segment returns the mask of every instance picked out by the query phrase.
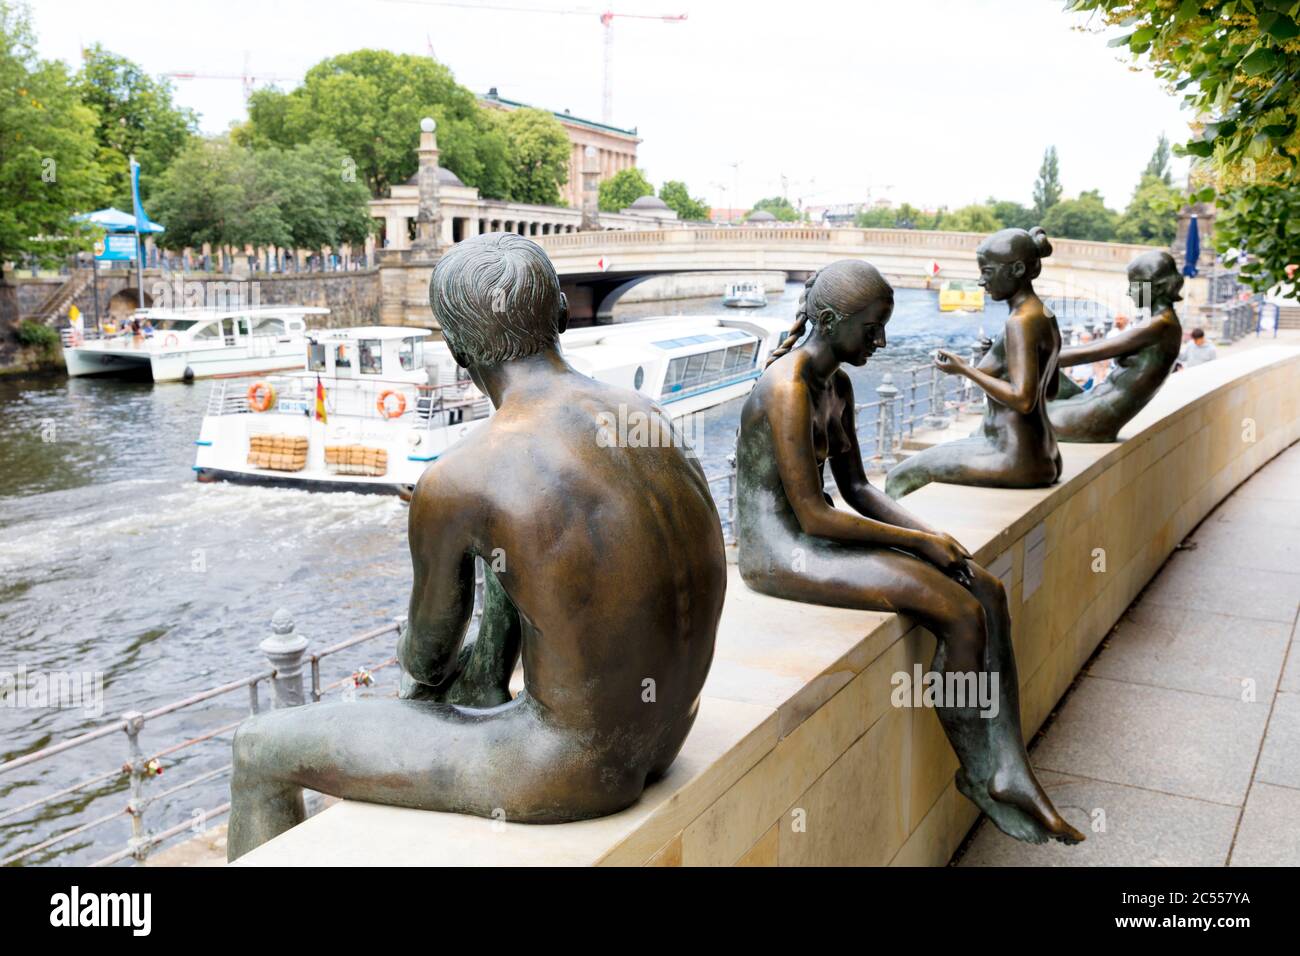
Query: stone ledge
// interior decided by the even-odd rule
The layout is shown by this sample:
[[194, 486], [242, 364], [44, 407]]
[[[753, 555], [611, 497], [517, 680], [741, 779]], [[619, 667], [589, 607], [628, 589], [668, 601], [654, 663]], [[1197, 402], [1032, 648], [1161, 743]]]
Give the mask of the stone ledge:
[[[555, 826], [533, 826], [351, 802], [340, 802], [243, 858], [240, 865], [817, 864], [943, 865], [978, 815], [951, 784], [956, 763], [933, 712], [890, 707], [891, 674], [930, 660], [934, 638], [896, 615], [804, 605], [759, 595], [744, 587], [733, 567], [713, 665], [694, 730], [669, 773], [627, 811], [603, 819]], [[928, 522], [951, 532], [1004, 579], [1011, 604], [1026, 734], [1035, 732], [1103, 637], [1184, 536], [1239, 483], [1300, 436], [1300, 347], [1263, 346], [1174, 376], [1114, 445], [1062, 445], [1066, 472], [1052, 489], [1021, 491], [929, 485], [905, 502]], [[1106, 572], [1090, 573], [1097, 547], [1106, 550]], [[1242, 419], [1255, 420], [1255, 442], [1242, 440]]]

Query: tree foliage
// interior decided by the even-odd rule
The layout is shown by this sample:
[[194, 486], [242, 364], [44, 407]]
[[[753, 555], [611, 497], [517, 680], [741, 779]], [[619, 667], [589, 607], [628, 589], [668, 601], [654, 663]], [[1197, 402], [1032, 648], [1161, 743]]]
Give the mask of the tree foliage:
[[1127, 48], [1136, 57], [1142, 57], [1158, 78], [1183, 95], [1184, 104], [1196, 118], [1192, 138], [1177, 149], [1202, 161], [1195, 169], [1201, 187], [1188, 198], [1205, 202], [1217, 197], [1220, 210], [1215, 232], [1220, 251], [1245, 246], [1255, 258], [1242, 269], [1261, 288], [1286, 279], [1287, 266], [1300, 261], [1300, 223], [1283, 215], [1295, 209], [1294, 181], [1300, 154], [1300, 132], [1296, 105], [1300, 100], [1300, 2], [1289, 0], [1069, 0], [1068, 9], [1099, 16], [1104, 25], [1120, 25], [1124, 31], [1109, 44]]
[[94, 111], [97, 123], [98, 159], [106, 178], [108, 192], [103, 202], [125, 210], [132, 209], [129, 160], [133, 155], [141, 165], [141, 193], [146, 199], [157, 178], [194, 135], [197, 128], [197, 117], [191, 110], [173, 105], [170, 84], [149, 76], [136, 64], [95, 44], [84, 52], [82, 65], [73, 82], [81, 102]]
[[1122, 242], [1170, 246], [1176, 237], [1178, 211], [1183, 201], [1183, 194], [1151, 171], [1145, 170], [1129, 204], [1116, 226], [1115, 238]]
[[386, 196], [392, 185], [406, 182], [416, 171], [420, 119], [430, 115], [436, 120], [441, 163], [487, 198], [511, 199], [511, 157], [505, 128], [483, 109], [469, 90], [457, 84], [448, 68], [428, 57], [365, 49], [329, 58], [309, 69], [301, 85], [288, 93], [273, 89], [256, 91], [250, 99], [248, 125], [235, 136], [238, 143], [258, 148], [275, 145], [285, 149], [326, 138], [344, 149], [374, 196]]
[[30, 253], [48, 262], [76, 249], [88, 248], [93, 237], [90, 230], [69, 221], [72, 214], [91, 210], [104, 193], [104, 180], [96, 158], [95, 113], [79, 100], [64, 65], [38, 58], [27, 9], [0, 1], [0, 262], [12, 261]]
[[354, 174], [348, 155], [336, 144], [327, 139], [286, 149], [270, 145], [254, 152], [225, 136], [192, 142], [163, 174], [154, 195], [153, 212], [168, 228], [158, 239], [165, 248], [197, 247], [206, 243], [219, 248], [244, 246], [318, 249], [363, 242], [373, 226], [368, 212], [369, 190]]
[[770, 213], [780, 221], [790, 222], [799, 220], [799, 213], [786, 197], [782, 196], [763, 198], [755, 203], [750, 213], [763, 210]]
[[599, 184], [598, 206], [601, 211], [610, 212], [617, 212], [631, 205], [636, 199], [649, 195], [654, 195], [654, 189], [642, 171], [634, 166], [619, 171]]
[[497, 113], [496, 118], [508, 144], [509, 164], [509, 196], [513, 201], [544, 205], [561, 205], [560, 186], [567, 182], [570, 145], [564, 129], [551, 113], [538, 109], [526, 108]]
[[691, 197], [685, 182], [670, 180], [662, 184], [659, 191], [659, 197], [685, 221], [707, 221], [710, 216], [710, 207], [701, 199]]
[[998, 230], [1004, 226], [992, 205], [986, 204], [971, 204], [957, 209], [945, 215], [938, 227], [943, 231], [990, 233]]
[[1056, 149], [1054, 145], [1045, 150], [1033, 191], [1034, 209], [1037, 218], [1041, 221], [1051, 207], [1060, 201], [1062, 193], [1059, 171], [1059, 162]]
[[1077, 199], [1060, 200], [1049, 208], [1040, 223], [1049, 236], [1096, 241], [1111, 241], [1115, 238], [1117, 215], [1106, 207], [1099, 191], [1092, 190], [1081, 193]]

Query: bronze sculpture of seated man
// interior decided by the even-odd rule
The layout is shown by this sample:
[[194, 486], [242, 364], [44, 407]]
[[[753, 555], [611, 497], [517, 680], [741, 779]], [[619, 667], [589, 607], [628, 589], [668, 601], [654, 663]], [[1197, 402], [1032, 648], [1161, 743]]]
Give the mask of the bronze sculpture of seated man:
[[[974, 561], [955, 539], [928, 526], [867, 482], [856, 432], [852, 383], [840, 364], [862, 365], [885, 341], [885, 326], [893, 311], [893, 290], [875, 268], [858, 260], [841, 260], [819, 271], [809, 282], [792, 332], [777, 350], [743, 407], [737, 453], [739, 570], [748, 587], [777, 597], [816, 604], [903, 613], [932, 632], [938, 641], [932, 672], [969, 678], [994, 689], [992, 708], [945, 698], [936, 711], [961, 764], [955, 782], [1006, 833], [1023, 840], [1077, 842], [1084, 837], [1059, 815], [1031, 770], [1022, 737], [1017, 678], [1006, 597], [1001, 582]], [[827, 463], [845, 503], [858, 514], [836, 508], [822, 486]]]
[[[403, 699], [324, 703], [258, 715], [242, 725], [235, 739], [228, 855], [235, 859], [304, 819], [302, 787], [356, 800], [541, 823], [604, 816], [627, 806], [672, 763], [692, 726], [711, 659], [725, 591], [725, 555], [718, 516], [700, 465], [677, 441], [655, 441], [636, 448], [605, 440], [609, 423], [640, 416], [661, 435], [677, 435], [668, 416], [641, 394], [595, 382], [570, 368], [558, 349], [568, 310], [555, 272], [541, 247], [517, 235], [497, 233], [460, 242], [439, 260], [430, 283], [430, 302], [455, 359], [492, 400], [497, 412], [485, 425], [429, 467], [416, 487], [410, 506], [409, 537], [414, 576], [407, 626], [397, 646], [404, 674]], [[484, 611], [477, 641], [462, 648], [473, 607], [475, 557], [489, 564]], [[525, 688], [511, 700], [507, 682], [521, 653]]]
[[1047, 412], [1058, 440], [1069, 442], [1116, 442], [1119, 430], [1146, 405], [1170, 374], [1182, 348], [1182, 329], [1173, 304], [1181, 300], [1182, 276], [1173, 257], [1166, 251], [1154, 250], [1138, 257], [1127, 267], [1131, 296], [1138, 305], [1150, 304], [1150, 320], [1114, 336], [1062, 351], [1057, 362], [1062, 368], [1112, 359], [1114, 363], [1106, 377], [1091, 389], [1084, 392], [1062, 375], [1057, 399], [1048, 403]]
[[1057, 357], [1062, 342], [1055, 319], [1036, 294], [1031, 283], [1041, 271], [1041, 260], [1051, 254], [1051, 246], [1041, 227], [1032, 230], [1006, 229], [987, 237], [978, 247], [979, 283], [997, 301], [1008, 301], [1010, 312], [1004, 329], [975, 367], [950, 351], [939, 350], [934, 363], [944, 372], [965, 376], [986, 393], [984, 420], [977, 433], [967, 438], [943, 442], [912, 455], [889, 472], [886, 491], [895, 500], [931, 482], [1011, 488], [1047, 487], [1059, 480], [1063, 463], [1046, 413], [1046, 402], [1056, 395], [1058, 384]]

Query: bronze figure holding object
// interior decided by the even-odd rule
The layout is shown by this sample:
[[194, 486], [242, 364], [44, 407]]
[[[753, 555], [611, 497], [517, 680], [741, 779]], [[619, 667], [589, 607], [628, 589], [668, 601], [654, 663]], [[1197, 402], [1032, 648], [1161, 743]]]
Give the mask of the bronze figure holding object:
[[[961, 763], [956, 785], [1004, 831], [1020, 840], [1078, 842], [1084, 838], [1060, 816], [1032, 772], [1022, 738], [1017, 679], [1006, 598], [1001, 582], [977, 564], [954, 538], [929, 527], [867, 482], [855, 429], [853, 388], [842, 363], [860, 366], [885, 342], [885, 327], [893, 311], [893, 290], [875, 268], [859, 260], [840, 260], [810, 278], [792, 332], [776, 351], [743, 407], [737, 451], [739, 571], [749, 588], [780, 598], [818, 604], [905, 614], [931, 631], [939, 642], [931, 669], [939, 675], [965, 675], [994, 689], [993, 707], [944, 699], [937, 708], [939, 719]], [[837, 509], [823, 488], [827, 462], [843, 499], [857, 514]], [[808, 339], [795, 348], [806, 329]]]
[[1062, 342], [1055, 318], [1035, 293], [1031, 282], [1041, 271], [1041, 259], [1051, 254], [1051, 246], [1041, 227], [1030, 230], [1005, 229], [985, 239], [978, 248], [979, 282], [996, 301], [1008, 301], [1010, 312], [1006, 326], [975, 367], [947, 350], [939, 350], [934, 363], [945, 373], [963, 375], [987, 393], [983, 425], [976, 435], [935, 445], [907, 458], [889, 472], [886, 491], [895, 500], [933, 481], [990, 487], [1032, 488], [1049, 486], [1061, 478], [1062, 461], [1046, 410], [1047, 401], [1056, 396], [1058, 385], [1057, 358]]
[[1120, 429], [1146, 405], [1171, 373], [1182, 346], [1182, 328], [1174, 308], [1184, 281], [1171, 254], [1155, 249], [1136, 258], [1127, 268], [1131, 296], [1138, 305], [1149, 302], [1151, 318], [1144, 324], [1127, 329], [1116, 336], [1062, 351], [1057, 363], [1063, 368], [1114, 358], [1109, 375], [1086, 392], [1062, 380], [1058, 398], [1048, 403], [1048, 414], [1058, 439], [1067, 442], [1115, 442]]
[[[641, 394], [594, 382], [567, 365], [558, 348], [568, 311], [554, 270], [541, 247], [517, 235], [497, 233], [464, 240], [439, 259], [430, 284], [431, 303], [452, 353], [498, 409], [492, 419], [425, 471], [410, 502], [409, 537], [414, 574], [408, 626], [398, 643], [404, 699], [318, 704], [255, 716], [241, 727], [235, 739], [228, 857], [236, 858], [303, 820], [302, 787], [356, 800], [543, 824], [607, 815], [629, 805], [671, 765], [692, 726], [711, 659], [727, 581], [720, 522], [702, 470], [678, 440], [631, 447], [603, 439], [609, 422], [640, 415], [662, 434], [680, 437], [663, 411]], [[473, 605], [474, 557], [489, 565], [485, 609], [477, 642], [462, 648]], [[511, 700], [507, 681], [522, 653], [525, 689]]]

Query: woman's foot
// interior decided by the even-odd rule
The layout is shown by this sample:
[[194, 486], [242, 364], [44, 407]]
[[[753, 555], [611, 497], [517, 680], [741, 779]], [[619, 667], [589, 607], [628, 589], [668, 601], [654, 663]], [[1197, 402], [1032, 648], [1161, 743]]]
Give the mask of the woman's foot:
[[991, 799], [999, 804], [1012, 806], [1029, 816], [1042, 830], [1047, 838], [1054, 839], [1067, 844], [1075, 844], [1085, 841], [1085, 836], [1066, 821], [1058, 812], [1026, 764], [1021, 767], [1005, 767], [997, 771], [988, 785], [988, 792]]
[[1001, 831], [1013, 838], [1027, 843], [1040, 844], [1047, 842], [1049, 835], [1037, 821], [1010, 803], [1002, 803], [992, 799], [986, 787], [974, 784], [962, 769], [958, 769], [955, 780], [958, 790], [980, 809]]

